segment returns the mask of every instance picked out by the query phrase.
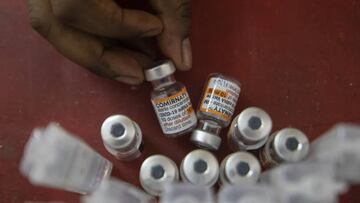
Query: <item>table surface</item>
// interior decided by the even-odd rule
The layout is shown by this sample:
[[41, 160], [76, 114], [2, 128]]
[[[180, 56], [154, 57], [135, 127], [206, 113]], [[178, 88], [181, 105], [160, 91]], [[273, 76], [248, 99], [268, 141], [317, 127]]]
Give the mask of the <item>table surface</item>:
[[[190, 72], [180, 72], [175, 76], [186, 85], [194, 105], [198, 102], [204, 83], [209, 73], [218, 72], [237, 78], [242, 84], [242, 91], [236, 113], [249, 106], [258, 106], [268, 111], [273, 118], [274, 130], [289, 126], [300, 128], [313, 140], [331, 126], [340, 121], [359, 123], [360, 119], [360, 25], [360, 2], [352, 0], [319, 0], [305, 1], [301, 0], [285, 1], [276, 0], [268, 1], [260, 0], [244, 1], [232, 0], [226, 1], [198, 0], [193, 2], [193, 27], [191, 36], [193, 48], [194, 67]], [[139, 185], [138, 174], [139, 168], [143, 160], [150, 155], [158, 153], [167, 155], [179, 164], [184, 156], [195, 147], [188, 142], [189, 136], [184, 136], [178, 139], [168, 139], [163, 136], [149, 100], [151, 88], [149, 84], [132, 87], [94, 75], [64, 58], [29, 27], [25, 1], [16, 0], [12, 1], [0, 1], [0, 71], [0, 202], [51, 201], [78, 202], [79, 196], [72, 193], [32, 186], [19, 172], [18, 167], [24, 146], [33, 127], [46, 125], [51, 121], [56, 121], [70, 131], [84, 139], [88, 144], [114, 163], [113, 176], [134, 184]], [[145, 150], [143, 156], [134, 162], [127, 163], [119, 162], [104, 149], [99, 133], [99, 129], [103, 120], [111, 114], [125, 114], [138, 122], [144, 133]], [[350, 192], [342, 197], [342, 202], [360, 202], [360, 188], [353, 187]], [[230, 152], [225, 142], [216, 154], [220, 160]]]

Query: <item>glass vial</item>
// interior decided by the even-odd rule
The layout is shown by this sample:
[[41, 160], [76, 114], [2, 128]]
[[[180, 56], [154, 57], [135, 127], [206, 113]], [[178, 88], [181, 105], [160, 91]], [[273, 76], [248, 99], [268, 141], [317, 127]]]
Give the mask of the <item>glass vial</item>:
[[139, 179], [140, 177], [140, 182], [145, 191], [154, 196], [160, 196], [165, 186], [178, 182], [179, 178], [179, 174], [178, 169], [174, 161], [165, 156], [161, 155], [154, 155], [147, 158], [141, 165]]
[[157, 64], [152, 68], [145, 71], [146, 80], [152, 82], [154, 88], [151, 94], [151, 100], [155, 111], [164, 134], [170, 137], [175, 137], [189, 132], [193, 130], [196, 126], [197, 122], [197, 118], [193, 108], [187, 91], [185, 86], [181, 83], [176, 81], [173, 75], [176, 69], [172, 61], [166, 60], [167, 61], [162, 61]]
[[272, 134], [267, 142], [260, 152], [260, 161], [264, 169], [270, 168], [284, 162], [297, 162], [302, 160], [308, 155], [309, 149], [309, 141], [306, 135], [301, 131], [297, 129], [293, 128], [285, 128]]
[[102, 156], [96, 152], [83, 141], [75, 137], [56, 124], [52, 123], [47, 128], [36, 128], [26, 145], [20, 166], [20, 170], [23, 175], [27, 177], [32, 184], [75, 192], [83, 194], [89, 193], [97, 189], [101, 182], [110, 175], [112, 168], [112, 164]]
[[219, 136], [221, 129], [228, 126], [234, 113], [241, 89], [240, 88], [240, 83], [234, 79], [220, 74], [215, 73], [210, 75], [203, 92], [197, 112], [197, 115], [199, 119], [199, 123], [197, 129], [193, 131], [191, 139], [192, 142], [199, 147], [212, 150], [217, 150], [220, 146], [221, 142], [221, 138]]
[[228, 184], [235, 185], [244, 185], [255, 184], [258, 180], [261, 173], [261, 168], [260, 164], [258, 160], [255, 156], [250, 153], [246, 152], [237, 152], [227, 156], [222, 162], [220, 166], [220, 185], [224, 185]]
[[244, 110], [236, 117], [234, 119], [229, 130], [227, 137], [228, 137], [228, 141], [230, 148], [234, 151], [238, 151], [255, 150], [261, 148], [266, 142], [268, 138], [272, 128], [272, 121], [270, 117], [267, 112], [259, 108], [255, 107], [251, 107]]
[[180, 174], [183, 181], [194, 185], [211, 187], [217, 182], [219, 175], [219, 165], [217, 160], [215, 156], [211, 153], [205, 150], [198, 149], [193, 151], [186, 155], [186, 156], [182, 161], [180, 168]]
[[117, 159], [127, 161], [133, 160], [137, 158], [141, 155], [143, 148], [142, 137], [142, 133], [137, 123], [133, 121], [129, 118], [123, 115], [114, 115], [107, 118], [103, 123], [101, 127], [101, 134], [104, 145], [108, 152], [115, 156]]

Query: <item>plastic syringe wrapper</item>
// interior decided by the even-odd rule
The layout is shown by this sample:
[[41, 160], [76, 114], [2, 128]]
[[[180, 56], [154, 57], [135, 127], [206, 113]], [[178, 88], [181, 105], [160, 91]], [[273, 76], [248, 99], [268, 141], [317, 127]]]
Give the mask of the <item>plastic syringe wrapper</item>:
[[338, 178], [347, 182], [351, 184], [359, 184], [360, 182], [360, 126], [351, 124], [341, 123], [336, 125], [326, 132], [312, 143], [310, 147], [311, 148], [309, 158], [309, 160], [314, 161], [329, 163], [335, 166], [337, 177]]
[[213, 191], [210, 187], [202, 186], [197, 186], [189, 184], [183, 183], [178, 183], [174, 184], [171, 184], [165, 187], [165, 188], [161, 197], [161, 199], [160, 203], [215, 203]]
[[279, 203], [277, 200], [277, 195], [276, 190], [273, 190], [270, 186], [263, 184], [265, 185], [256, 184], [258, 185], [236, 185], [238, 186], [231, 185], [227, 185], [222, 188], [218, 195], [218, 202], [221, 203]]
[[102, 182], [102, 183], [98, 189], [90, 195], [81, 198], [82, 203], [155, 203], [155, 199], [141, 190], [130, 184], [113, 178], [112, 178]]
[[25, 147], [24, 153], [20, 165], [20, 170], [23, 175], [28, 178], [31, 183], [35, 185], [66, 190], [83, 194], [89, 193], [95, 190], [100, 184], [100, 183], [110, 175], [112, 167], [111, 163], [95, 151], [83, 141], [63, 129], [59, 125], [52, 123], [45, 128], [38, 128], [34, 129]]
[[278, 191], [280, 202], [285, 203], [334, 203], [338, 202], [338, 196], [347, 190], [346, 184], [335, 179], [335, 168], [330, 164], [306, 162], [291, 164], [285, 164], [263, 173], [260, 180], [262, 184], [267, 184]]

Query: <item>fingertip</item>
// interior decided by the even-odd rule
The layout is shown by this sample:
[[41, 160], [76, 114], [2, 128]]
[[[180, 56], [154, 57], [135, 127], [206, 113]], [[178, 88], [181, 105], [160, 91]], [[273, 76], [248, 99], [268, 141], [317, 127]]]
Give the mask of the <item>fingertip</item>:
[[[182, 41], [180, 44], [180, 52], [176, 52], [182, 55], [180, 56], [182, 57], [173, 57], [173, 61], [174, 60], [178, 70], [185, 71], [187, 71], [191, 69], [192, 67], [192, 50], [191, 43], [189, 38], [187, 38], [183, 40]], [[174, 53], [176, 53], [175, 51]]]
[[184, 71], [188, 71], [193, 67], [189, 66], [188, 66], [180, 62], [179, 63], [175, 62], [176, 68], [177, 70]]
[[165, 56], [171, 59], [172, 59], [175, 64], [177, 69], [181, 71], [186, 71], [191, 69], [192, 67], [192, 50], [190, 40], [189, 38], [182, 39], [182, 37], [165, 35], [164, 34], [160, 36], [159, 35], [158, 41], [159, 39], [159, 45], [161, 50], [164, 55]]
[[135, 29], [139, 37], [150, 37], [158, 35], [163, 32], [163, 24], [161, 20], [156, 16], [144, 11], [127, 9], [122, 9], [123, 14], [122, 15], [122, 22], [124, 26], [133, 29]]
[[143, 83], [144, 79], [142, 78], [133, 77], [125, 76], [119, 76], [115, 78], [115, 80], [126, 84], [133, 85], [141, 85], [139, 84]]
[[182, 70], [190, 70], [192, 67], [192, 50], [191, 43], [189, 38], [187, 38], [182, 41]]

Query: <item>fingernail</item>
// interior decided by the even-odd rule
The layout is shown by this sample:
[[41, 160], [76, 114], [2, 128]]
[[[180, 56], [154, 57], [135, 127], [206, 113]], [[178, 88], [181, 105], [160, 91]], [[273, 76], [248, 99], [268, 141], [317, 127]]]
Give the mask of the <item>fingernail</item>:
[[192, 52], [191, 43], [189, 38], [187, 38], [182, 41], [182, 61], [184, 65], [185, 65], [187, 69], [191, 69], [192, 65]]
[[155, 36], [161, 33], [162, 30], [158, 28], [154, 28], [154, 29], [149, 30], [146, 32], [140, 35], [142, 36], [139, 37], [143, 38], [141, 37], [150, 37]]
[[138, 85], [142, 83], [143, 81], [140, 79], [135, 77], [123, 76], [118, 76], [120, 77], [116, 77], [115, 80], [120, 82], [132, 85]]

